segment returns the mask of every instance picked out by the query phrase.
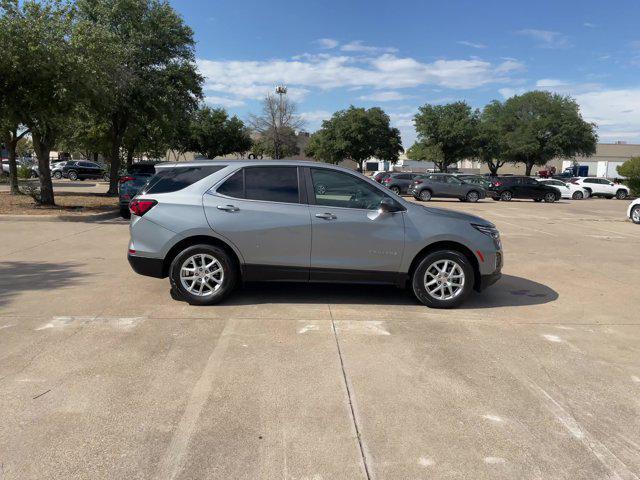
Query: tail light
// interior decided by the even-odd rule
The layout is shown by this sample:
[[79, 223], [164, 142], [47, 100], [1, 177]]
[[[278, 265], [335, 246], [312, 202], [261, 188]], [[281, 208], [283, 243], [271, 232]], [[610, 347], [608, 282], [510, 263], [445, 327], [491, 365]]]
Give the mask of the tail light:
[[574, 180], [574, 181], [569, 182], [573, 184], [575, 185], [579, 185], [579, 183], [578, 182]]
[[499, 181], [497, 181], [493, 183], [493, 186], [498, 187], [503, 185], [503, 182]]
[[124, 183], [128, 181], [133, 181], [134, 179], [134, 177], [130, 176], [124, 176], [119, 179], [119, 183]]
[[130, 202], [129, 208], [131, 213], [135, 215], [140, 217], [145, 214], [158, 203], [156, 200], [134, 200]]
[[388, 183], [392, 181], [391, 177], [388, 177], [383, 180], [386, 183]]
[[424, 182], [421, 180], [415, 180], [414, 183], [417, 184], [421, 184]]

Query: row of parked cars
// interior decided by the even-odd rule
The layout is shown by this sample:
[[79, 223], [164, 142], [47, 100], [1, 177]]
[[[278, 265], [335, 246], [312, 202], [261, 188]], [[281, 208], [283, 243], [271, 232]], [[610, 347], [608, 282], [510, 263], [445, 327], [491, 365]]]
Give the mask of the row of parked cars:
[[428, 201], [434, 198], [457, 198], [462, 201], [473, 202], [489, 197], [497, 201], [509, 201], [513, 199], [531, 199], [537, 202], [543, 201], [549, 203], [557, 201], [561, 198], [579, 200], [594, 196], [623, 199], [629, 197], [630, 189], [624, 185], [614, 183], [604, 178], [583, 177], [575, 177], [566, 182], [556, 179], [537, 179], [525, 176], [512, 176], [490, 177], [468, 174], [430, 173], [425, 174], [406, 172], [396, 173], [378, 172], [373, 175], [374, 180], [400, 195], [411, 195], [419, 201]]

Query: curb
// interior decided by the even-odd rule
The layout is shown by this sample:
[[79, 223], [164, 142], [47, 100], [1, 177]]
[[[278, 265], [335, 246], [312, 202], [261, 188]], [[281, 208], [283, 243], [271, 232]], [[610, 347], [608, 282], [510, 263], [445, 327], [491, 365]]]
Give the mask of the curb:
[[0, 222], [5, 221], [30, 222], [72, 222], [89, 223], [105, 221], [115, 219], [120, 217], [119, 213], [116, 211], [97, 214], [81, 214], [75, 215], [71, 214], [63, 215], [8, 215], [0, 214]]

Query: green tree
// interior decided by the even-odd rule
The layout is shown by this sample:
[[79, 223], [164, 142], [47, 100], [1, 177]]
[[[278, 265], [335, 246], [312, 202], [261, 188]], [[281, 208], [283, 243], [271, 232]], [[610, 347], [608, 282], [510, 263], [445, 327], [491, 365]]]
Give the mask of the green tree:
[[346, 158], [357, 163], [359, 171], [363, 171], [363, 164], [369, 158], [374, 157], [394, 163], [398, 160], [399, 153], [403, 152], [399, 129], [390, 126], [390, 118], [379, 106], [368, 109], [351, 106], [347, 109], [335, 112], [331, 119], [323, 121], [321, 129], [312, 135], [306, 150], [306, 154], [324, 162], [337, 163]]
[[261, 115], [250, 115], [249, 122], [251, 128], [259, 137], [257, 148], [262, 151], [271, 153], [267, 154], [275, 159], [285, 158], [298, 149], [296, 142], [292, 142], [292, 134], [295, 138], [295, 130], [300, 129], [304, 123], [297, 114], [297, 105], [284, 94], [277, 97], [268, 93], [263, 102]]
[[617, 167], [617, 172], [622, 176], [627, 177], [627, 185], [631, 188], [633, 195], [640, 196], [640, 157], [634, 157], [624, 162], [621, 166]]
[[415, 142], [407, 151], [407, 158], [416, 161], [431, 161], [441, 170], [443, 170], [442, 163], [444, 159], [441, 149], [436, 145], [429, 145], [422, 142]]
[[[300, 149], [298, 145], [297, 135], [292, 128], [284, 127], [280, 127], [277, 134], [273, 133], [259, 136], [253, 143], [250, 149], [252, 154], [258, 157], [266, 156], [275, 159], [279, 159], [296, 156], [300, 153]], [[278, 140], [274, 141], [277, 135]]]
[[589, 156], [595, 152], [597, 142], [596, 125], [583, 120], [577, 103], [570, 97], [543, 91], [532, 91], [506, 99], [503, 105], [501, 132], [504, 143], [503, 156], [510, 161], [524, 163], [526, 170], [526, 175], [530, 175], [534, 165], [542, 166], [555, 157], [573, 157], [577, 155]]
[[196, 111], [190, 124], [188, 144], [188, 150], [198, 153], [210, 159], [234, 153], [242, 153], [248, 151], [252, 145], [249, 130], [239, 118], [235, 116], [229, 117], [226, 111], [222, 108], [215, 109], [205, 106]]
[[504, 108], [501, 102], [495, 100], [485, 106], [480, 116], [478, 135], [476, 141], [477, 157], [481, 162], [486, 164], [493, 175], [497, 175], [498, 171], [509, 160], [504, 155], [504, 141], [503, 132]]
[[109, 193], [115, 196], [123, 145], [128, 136], [129, 146], [141, 144], [132, 135], [136, 129], [143, 140], [147, 133], [144, 129], [139, 128], [143, 121], [152, 122], [167, 140], [171, 140], [176, 122], [182, 121], [189, 112], [196, 109], [201, 95], [202, 77], [198, 74], [195, 64], [193, 32], [167, 2], [156, 0], [78, 0], [79, 21], [74, 39], [82, 53], [86, 69], [91, 72], [92, 90], [89, 105], [98, 118], [107, 125], [106, 140], [111, 171]]
[[427, 104], [421, 107], [414, 118], [414, 123], [418, 137], [418, 142], [423, 143], [425, 147], [438, 148], [442, 154], [442, 160], [435, 163], [441, 171], [446, 171], [448, 166], [466, 158], [475, 157], [476, 151], [476, 141], [478, 134], [479, 113], [473, 110], [466, 102], [457, 102], [444, 105], [431, 105]]
[[2, 0], [0, 4], [2, 12], [2, 44], [0, 60], [3, 69], [0, 98], [8, 105], [9, 116], [14, 133], [16, 125], [25, 125], [30, 131], [39, 166], [41, 203], [53, 206], [54, 198], [49, 165], [50, 152], [59, 140], [68, 117], [75, 107], [81, 94], [78, 57], [70, 42], [73, 24], [74, 8], [70, 3], [62, 0], [24, 1]]

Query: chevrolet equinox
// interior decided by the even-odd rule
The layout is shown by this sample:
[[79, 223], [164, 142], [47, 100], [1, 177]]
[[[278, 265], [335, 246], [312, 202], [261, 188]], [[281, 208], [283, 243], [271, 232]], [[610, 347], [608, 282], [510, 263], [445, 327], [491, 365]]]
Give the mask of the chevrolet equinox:
[[339, 282], [409, 286], [419, 301], [430, 307], [449, 308], [461, 304], [473, 290], [480, 291], [500, 279], [503, 258], [499, 233], [494, 225], [478, 217], [453, 211], [428, 207], [407, 201], [375, 182], [349, 169], [320, 163], [297, 161], [210, 161], [157, 164], [156, 173], [130, 204], [131, 217], [128, 259], [136, 273], [159, 278], [169, 277], [174, 294], [192, 304], [205, 305], [218, 303], [230, 294], [239, 282], [260, 281]]

